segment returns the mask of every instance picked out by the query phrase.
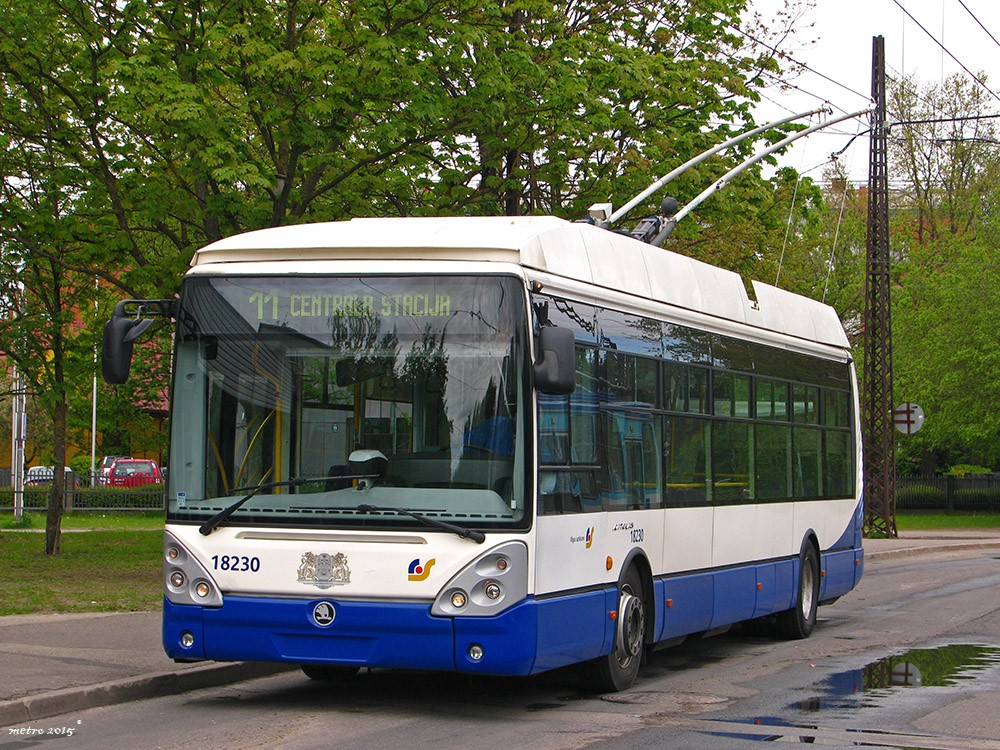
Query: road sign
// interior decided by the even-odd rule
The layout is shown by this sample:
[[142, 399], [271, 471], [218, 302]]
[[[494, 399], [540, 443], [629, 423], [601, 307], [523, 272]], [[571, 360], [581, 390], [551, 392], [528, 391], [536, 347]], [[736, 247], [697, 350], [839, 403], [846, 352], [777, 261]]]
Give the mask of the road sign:
[[917, 432], [923, 425], [925, 417], [923, 410], [919, 405], [911, 403], [905, 403], [893, 410], [893, 422], [896, 428], [901, 432], [908, 435]]

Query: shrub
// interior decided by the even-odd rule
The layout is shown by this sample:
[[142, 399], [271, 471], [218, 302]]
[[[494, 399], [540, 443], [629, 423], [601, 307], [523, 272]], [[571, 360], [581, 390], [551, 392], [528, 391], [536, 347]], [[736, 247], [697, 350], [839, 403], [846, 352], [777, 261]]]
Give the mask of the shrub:
[[988, 468], [972, 465], [962, 464], [958, 464], [951, 467], [945, 474], [947, 476], [953, 476], [961, 478], [969, 474], [991, 474], [992, 470]]

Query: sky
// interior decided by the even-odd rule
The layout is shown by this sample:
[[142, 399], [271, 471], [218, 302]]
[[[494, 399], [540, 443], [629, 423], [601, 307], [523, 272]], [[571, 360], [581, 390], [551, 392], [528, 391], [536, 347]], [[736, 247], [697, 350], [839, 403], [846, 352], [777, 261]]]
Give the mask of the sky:
[[[766, 122], [815, 108], [824, 98], [830, 102], [836, 116], [866, 108], [871, 91], [873, 36], [883, 36], [887, 75], [896, 78], [903, 74], [915, 76], [921, 86], [938, 83], [953, 72], [968, 76], [962, 65], [978, 77], [985, 71], [987, 87], [1000, 96], [1000, 0], [814, 0], [794, 25], [800, 31], [781, 47], [796, 61], [811, 68], [788, 80], [798, 89], [782, 90], [778, 84], [767, 88], [756, 115], [759, 122]], [[848, 120], [797, 141], [778, 161], [818, 180], [831, 153], [844, 148], [859, 131], [858, 120]], [[847, 166], [853, 180], [867, 181], [869, 140], [859, 136], [839, 159]], [[750, 9], [771, 20], [783, 0], [750, 0]], [[996, 112], [1000, 113], [1000, 98], [987, 94], [996, 103]], [[866, 117], [859, 130], [868, 129]], [[801, 121], [813, 125], [818, 118]]]

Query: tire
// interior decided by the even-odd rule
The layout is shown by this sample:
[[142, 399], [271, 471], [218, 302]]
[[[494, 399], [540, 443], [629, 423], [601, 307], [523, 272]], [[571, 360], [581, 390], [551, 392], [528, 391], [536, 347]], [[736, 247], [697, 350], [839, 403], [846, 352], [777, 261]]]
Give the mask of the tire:
[[305, 664], [300, 667], [304, 674], [309, 678], [313, 680], [328, 682], [346, 682], [355, 676], [359, 671], [359, 667], [339, 666], [320, 664]]
[[633, 565], [620, 583], [614, 645], [610, 654], [603, 656], [584, 665], [585, 670], [584, 677], [587, 687], [596, 692], [602, 693], [622, 691], [631, 686], [636, 678], [644, 653], [646, 634], [645, 596], [642, 577]]
[[780, 637], [791, 640], [808, 638], [815, 627], [819, 597], [820, 582], [818, 553], [812, 543], [807, 543], [800, 557], [800, 569], [798, 590], [794, 607], [778, 614], [777, 621], [777, 632]]

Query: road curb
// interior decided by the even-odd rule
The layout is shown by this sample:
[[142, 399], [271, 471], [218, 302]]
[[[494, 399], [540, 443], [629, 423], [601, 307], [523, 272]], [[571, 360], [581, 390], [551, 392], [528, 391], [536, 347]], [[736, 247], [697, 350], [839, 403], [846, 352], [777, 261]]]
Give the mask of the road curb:
[[970, 551], [992, 549], [1000, 550], [1000, 539], [986, 542], [976, 542], [930, 545], [907, 547], [889, 550], [873, 551], [865, 550], [865, 560], [880, 560], [954, 551]]
[[220, 686], [297, 669], [294, 665], [272, 663], [237, 662], [199, 665], [181, 670], [152, 673], [129, 678], [46, 692], [0, 702], [0, 727], [22, 724], [71, 712], [132, 701], [178, 694], [203, 688]]

